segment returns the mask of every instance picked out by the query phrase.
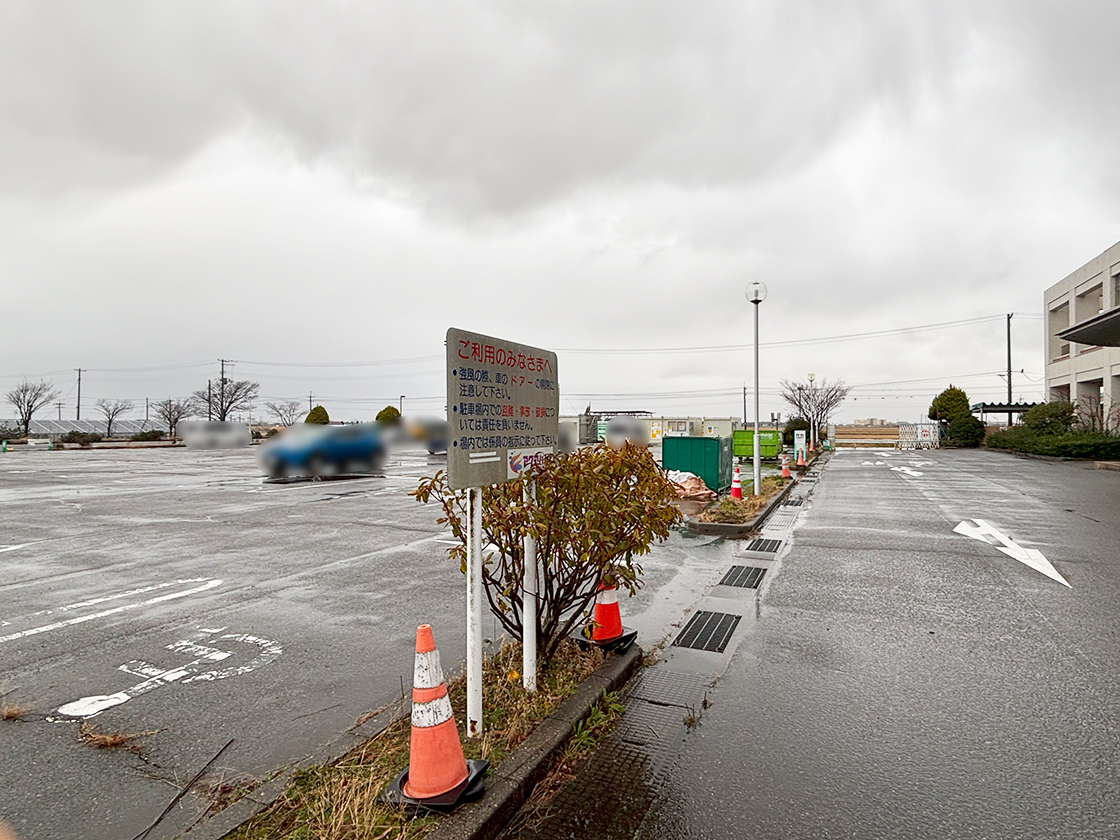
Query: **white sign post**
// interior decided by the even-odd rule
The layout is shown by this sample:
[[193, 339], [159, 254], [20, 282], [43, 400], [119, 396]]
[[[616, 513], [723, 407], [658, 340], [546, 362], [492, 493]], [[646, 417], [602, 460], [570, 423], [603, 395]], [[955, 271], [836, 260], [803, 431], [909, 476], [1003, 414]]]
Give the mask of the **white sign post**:
[[[559, 403], [556, 354], [542, 349], [453, 328], [447, 331], [448, 482], [451, 489], [469, 489], [467, 559], [467, 736], [474, 738], [482, 735], [482, 487], [515, 479], [541, 457], [557, 452]], [[523, 589], [523, 663], [525, 688], [536, 690], [536, 544], [526, 538]]]
[[794, 433], [795, 462], [800, 451], [802, 457], [807, 462], [808, 454], [806, 450], [806, 441], [807, 437], [806, 430], [795, 430]]

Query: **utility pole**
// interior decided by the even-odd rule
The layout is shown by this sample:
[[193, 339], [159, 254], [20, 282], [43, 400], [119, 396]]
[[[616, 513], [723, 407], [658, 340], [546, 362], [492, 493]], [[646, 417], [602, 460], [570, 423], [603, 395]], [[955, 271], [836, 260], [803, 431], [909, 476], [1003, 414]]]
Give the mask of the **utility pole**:
[[[1014, 313], [1007, 313], [1007, 404], [1010, 406], [1012, 402], [1012, 381], [1011, 338], [1011, 320]], [[1007, 414], [1007, 421], [1009, 430], [1012, 425], [1012, 412], [1009, 410]]]
[[77, 369], [77, 399], [76, 420], [80, 420], [81, 394], [81, 379], [82, 369]]
[[743, 387], [743, 425], [745, 429], [747, 422], [747, 390], [745, 384]]
[[224, 399], [224, 388], [226, 380], [225, 375], [225, 368], [226, 360], [220, 359], [221, 370], [220, 389], [220, 396], [219, 411], [221, 415], [219, 419], [225, 420], [224, 416], [226, 409], [226, 405]]
[[58, 411], [58, 419], [61, 420], [61, 416], [62, 402], [60, 401], [56, 403], [56, 404]]
[[308, 407], [309, 414], [312, 410], [312, 394], [313, 393], [309, 392], [308, 400], [309, 400], [308, 404], [309, 408]]
[[149, 398], [145, 398], [145, 425], [149, 420], [149, 406], [150, 408]]
[[212, 421], [212, 385], [211, 380], [208, 380], [207, 395], [208, 417], [208, 421]]

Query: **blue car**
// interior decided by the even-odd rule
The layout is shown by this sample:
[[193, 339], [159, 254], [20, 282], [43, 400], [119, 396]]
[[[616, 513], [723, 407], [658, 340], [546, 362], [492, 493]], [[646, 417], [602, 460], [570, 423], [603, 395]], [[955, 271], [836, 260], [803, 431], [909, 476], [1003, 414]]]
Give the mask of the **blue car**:
[[387, 453], [378, 428], [369, 424], [354, 424], [335, 426], [311, 424], [296, 424], [262, 445], [258, 458], [263, 472], [273, 478], [296, 475], [317, 476], [345, 473], [368, 472], [379, 469], [384, 465]]

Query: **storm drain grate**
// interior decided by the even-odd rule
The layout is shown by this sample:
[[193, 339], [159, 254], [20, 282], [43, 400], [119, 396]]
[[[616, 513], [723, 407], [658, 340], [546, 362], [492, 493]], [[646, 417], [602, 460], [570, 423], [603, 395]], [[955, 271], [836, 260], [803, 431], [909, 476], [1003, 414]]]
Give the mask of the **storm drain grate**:
[[761, 538], [753, 540], [742, 549], [745, 551], [751, 551], [761, 553], [775, 553], [779, 550], [782, 541], [777, 539], [766, 539]]
[[803, 505], [804, 500], [800, 499], [793, 500], [788, 500], [782, 503], [782, 506], [799, 506]]
[[686, 648], [722, 653], [742, 616], [704, 611], [698, 611], [692, 618], [674, 641], [673, 645]]
[[757, 589], [766, 570], [766, 568], [746, 566], [733, 566], [724, 576], [719, 585], [743, 588]]

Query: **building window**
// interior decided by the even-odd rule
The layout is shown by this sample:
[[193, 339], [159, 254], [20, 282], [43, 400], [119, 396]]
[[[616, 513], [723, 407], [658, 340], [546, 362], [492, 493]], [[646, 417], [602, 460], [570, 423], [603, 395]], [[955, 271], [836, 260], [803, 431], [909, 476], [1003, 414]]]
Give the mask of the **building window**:
[[1111, 307], [1115, 307], [1120, 306], [1120, 272], [1113, 275], [1111, 279]]

